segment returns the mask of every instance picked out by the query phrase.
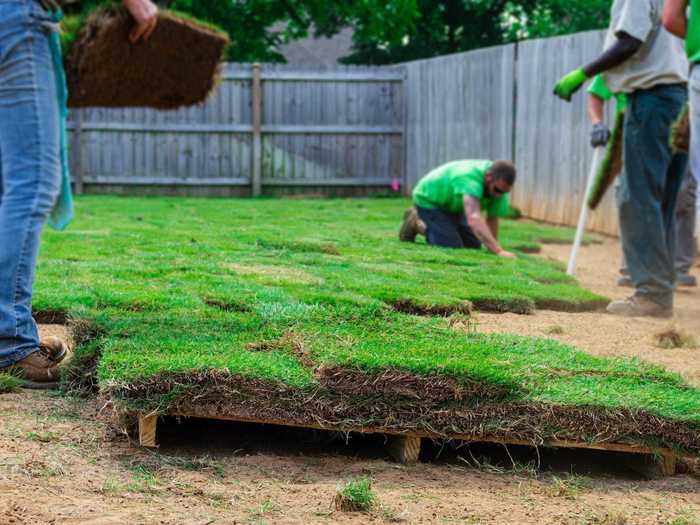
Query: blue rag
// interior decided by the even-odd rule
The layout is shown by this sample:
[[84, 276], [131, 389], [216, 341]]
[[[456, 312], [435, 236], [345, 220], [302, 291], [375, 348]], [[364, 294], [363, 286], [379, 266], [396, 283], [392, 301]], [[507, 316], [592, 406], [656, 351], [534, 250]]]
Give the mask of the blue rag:
[[[73, 219], [73, 201], [68, 161], [68, 155], [66, 125], [68, 111], [67, 108], [68, 94], [65, 74], [63, 64], [59, 33], [54, 31], [50, 35], [50, 46], [54, 67], [59, 113], [60, 137], [61, 172], [61, 186], [58, 198], [50, 215], [48, 225], [57, 230], [64, 230]], [[55, 23], [59, 23], [63, 17], [61, 10], [51, 13]]]

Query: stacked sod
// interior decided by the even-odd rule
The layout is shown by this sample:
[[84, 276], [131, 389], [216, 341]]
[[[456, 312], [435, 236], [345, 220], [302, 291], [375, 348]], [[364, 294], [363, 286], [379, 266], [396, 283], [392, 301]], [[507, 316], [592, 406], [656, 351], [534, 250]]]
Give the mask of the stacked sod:
[[229, 41], [228, 36], [212, 27], [172, 12], [160, 12], [156, 29], [148, 40], [132, 44], [128, 38], [134, 21], [123, 7], [107, 2], [99, 7], [87, 7], [85, 13], [67, 20], [63, 44], [69, 95], [68, 107], [149, 107], [159, 109], [174, 109], [203, 102], [216, 86], [219, 65]]
[[[91, 197], [78, 200], [79, 218], [72, 231], [59, 235], [47, 232], [40, 262], [35, 306], [39, 311], [64, 311], [79, 324], [80, 350], [66, 381], [75, 384], [93, 383], [123, 409], [275, 420], [340, 428], [377, 427], [400, 431], [419, 430], [447, 436], [461, 433], [538, 440], [551, 438], [639, 443], [699, 450], [700, 392], [663, 370], [634, 361], [596, 359], [553, 341], [512, 336], [471, 334], [459, 327], [469, 326], [467, 303], [523, 313], [542, 303], [573, 310], [601, 305], [604, 300], [578, 287], [557, 265], [527, 255], [514, 262], [477, 251], [454, 251], [398, 242], [395, 236], [405, 200], [311, 201], [228, 201]], [[508, 222], [503, 226], [504, 246], [530, 244], [541, 238], [563, 236], [558, 229]], [[395, 307], [399, 301], [416, 305], [412, 314]]]

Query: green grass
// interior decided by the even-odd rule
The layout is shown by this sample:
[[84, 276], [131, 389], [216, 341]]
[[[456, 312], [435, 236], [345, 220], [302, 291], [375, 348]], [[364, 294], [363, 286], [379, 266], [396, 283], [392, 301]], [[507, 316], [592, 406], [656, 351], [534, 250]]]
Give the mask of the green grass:
[[11, 375], [7, 374], [0, 374], [0, 394], [12, 393], [20, 390], [21, 386], [21, 380]]
[[[219, 200], [82, 197], [77, 201], [77, 220], [66, 233], [46, 232], [38, 269], [35, 309], [67, 312], [81, 322], [77, 365], [67, 374], [69, 381], [91, 381], [85, 374], [99, 356], [96, 375], [102, 391], [130, 407], [147, 406], [165, 410], [184, 396], [206, 394], [206, 371], [222, 371], [235, 381], [262, 381], [312, 395], [322, 388], [317, 369], [333, 367], [373, 374], [396, 370], [416, 375], [448, 377], [463, 385], [475, 381], [494, 389], [490, 402], [513, 405], [565, 407], [582, 411], [638, 411], [696, 427], [700, 422], [700, 393], [663, 369], [633, 360], [612, 360], [592, 357], [552, 340], [472, 333], [451, 328], [449, 318], [408, 315], [388, 306], [397, 299], [424, 306], [457, 307], [466, 300], [490, 309], [527, 312], [535, 304], [575, 310], [598, 304], [604, 299], [584, 290], [556, 264], [522, 253], [517, 260], [502, 260], [483, 251], [441, 249], [398, 242], [397, 231], [407, 201], [398, 199], [322, 200]], [[506, 222], [501, 230], [505, 247], [531, 245], [544, 238], [562, 242], [572, 237], [572, 231], [521, 222]], [[153, 393], [143, 386], [173, 380], [173, 388]], [[475, 404], [473, 398], [438, 406], [447, 409]], [[543, 423], [536, 431], [551, 436], [559, 430]]]
[[346, 512], [369, 512], [376, 503], [377, 499], [375, 495], [372, 491], [372, 483], [370, 478], [366, 477], [360, 477], [360, 478], [349, 480], [337, 492], [334, 502], [336, 509]]

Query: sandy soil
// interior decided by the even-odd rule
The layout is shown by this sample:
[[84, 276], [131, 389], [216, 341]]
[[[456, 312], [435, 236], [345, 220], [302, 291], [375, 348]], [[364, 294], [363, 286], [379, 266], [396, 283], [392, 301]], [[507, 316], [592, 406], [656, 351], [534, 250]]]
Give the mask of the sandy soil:
[[[509, 332], [529, 336], [550, 337], [575, 346], [589, 353], [602, 356], [634, 356], [656, 363], [681, 374], [691, 383], [700, 386], [700, 348], [663, 349], [656, 345], [655, 335], [672, 327], [700, 343], [700, 288], [680, 288], [675, 297], [675, 315], [673, 320], [665, 320], [642, 318], [622, 318], [609, 315], [603, 312], [575, 314], [547, 311], [539, 311], [531, 316], [484, 314], [478, 314], [478, 330], [488, 332]], [[603, 243], [584, 247], [581, 251], [577, 269], [577, 276], [584, 287], [612, 299], [621, 299], [631, 295], [632, 290], [628, 288], [619, 288], [616, 284], [621, 256], [618, 240], [606, 238]], [[567, 262], [570, 247], [566, 245], [545, 245], [541, 256]], [[694, 270], [700, 278], [700, 271]]]
[[[110, 422], [109, 408], [96, 400], [68, 399], [45, 393], [0, 394], [0, 524], [225, 524], [408, 523], [612, 525], [637, 524], [700, 525], [700, 486], [697, 478], [687, 474], [648, 482], [630, 474], [615, 456], [583, 452], [541, 451], [541, 457], [530, 449], [472, 446], [456, 450], [426, 449], [423, 463], [406, 467], [387, 461], [380, 440], [359, 437], [331, 442], [327, 434], [277, 428], [217, 423], [170, 422], [159, 427], [160, 450], [153, 452], [135, 448]], [[636, 355], [679, 371], [693, 383], [700, 384], [700, 365], [695, 349], [662, 350], [654, 346], [653, 335], [671, 324], [667, 321], [618, 319], [601, 313], [567, 314], [543, 311], [531, 316], [479, 314], [479, 329], [553, 337], [599, 355]], [[612, 298], [625, 296], [614, 285], [618, 251], [614, 240], [583, 249], [580, 270], [581, 283]], [[369, 513], [341, 513], [330, 505], [339, 486], [351, 476], [370, 475], [379, 504]], [[700, 338], [700, 304], [697, 291], [678, 293], [676, 326]], [[567, 247], [547, 246], [544, 255], [564, 260]], [[42, 327], [42, 334], [62, 335], [62, 327]], [[540, 459], [539, 471], [531, 466]]]

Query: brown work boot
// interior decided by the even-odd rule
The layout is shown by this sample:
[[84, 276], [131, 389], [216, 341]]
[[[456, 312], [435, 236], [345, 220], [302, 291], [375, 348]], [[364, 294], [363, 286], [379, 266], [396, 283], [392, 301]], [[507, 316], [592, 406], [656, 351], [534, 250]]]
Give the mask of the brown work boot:
[[40, 351], [36, 351], [13, 365], [0, 371], [11, 374], [22, 380], [22, 385], [24, 388], [37, 389], [49, 389], [59, 387], [60, 372], [57, 364]]
[[68, 344], [60, 338], [53, 336], [40, 340], [39, 352], [52, 362], [57, 364], [64, 360], [69, 350]]
[[404, 220], [399, 233], [399, 240], [406, 242], [415, 242], [415, 238], [419, 234], [425, 235], [426, 227], [424, 223], [419, 218], [415, 209], [412, 207], [405, 211], [404, 216]]
[[673, 308], [661, 305], [642, 296], [636, 295], [624, 300], [612, 301], [607, 308], [607, 312], [614, 315], [630, 317], [647, 317], [670, 318], [673, 314]]

